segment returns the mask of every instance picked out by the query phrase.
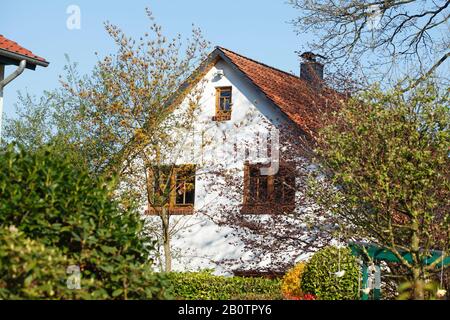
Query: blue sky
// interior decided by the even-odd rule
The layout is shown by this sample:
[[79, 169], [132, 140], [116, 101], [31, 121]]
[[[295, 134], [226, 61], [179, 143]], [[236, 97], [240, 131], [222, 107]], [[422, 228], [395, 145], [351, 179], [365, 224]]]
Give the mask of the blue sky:
[[[298, 72], [299, 62], [295, 52], [307, 44], [308, 36], [299, 37], [295, 34], [293, 28], [288, 22], [295, 17], [297, 12], [283, 0], [130, 0], [126, 1], [122, 0], [78, 0], [66, 1], [56, 0], [34, 1], [17, 0], [2, 3], [2, 17], [0, 21], [0, 33], [50, 61], [50, 66], [46, 68], [39, 68], [35, 71], [27, 70], [17, 79], [5, 88], [5, 113], [9, 116], [14, 116], [14, 104], [17, 100], [17, 90], [26, 91], [38, 96], [44, 91], [58, 87], [58, 75], [63, 73], [66, 52], [72, 60], [79, 63], [79, 70], [83, 73], [89, 72], [97, 60], [93, 52], [98, 52], [100, 56], [114, 51], [113, 43], [104, 30], [103, 22], [107, 20], [118, 25], [131, 36], [138, 36], [146, 32], [149, 24], [144, 8], [150, 7], [158, 23], [163, 26], [164, 33], [170, 37], [180, 32], [184, 37], [189, 36], [192, 23], [201, 28], [205, 36], [213, 46], [220, 45], [284, 70]], [[81, 10], [81, 30], [70, 30], [65, 26], [69, 15], [65, 12], [70, 5], [77, 5]], [[7, 74], [13, 71], [13, 67], [7, 67]]]

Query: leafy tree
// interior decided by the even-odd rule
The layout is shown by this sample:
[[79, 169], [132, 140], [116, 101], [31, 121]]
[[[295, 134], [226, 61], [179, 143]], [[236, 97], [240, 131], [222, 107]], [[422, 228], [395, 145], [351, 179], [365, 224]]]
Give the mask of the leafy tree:
[[16, 141], [32, 150], [47, 143], [51, 143], [65, 152], [72, 151], [74, 156], [82, 163], [86, 163], [93, 174], [108, 176], [117, 175], [120, 182], [118, 195], [125, 206], [138, 200], [144, 212], [145, 207], [153, 208], [159, 220], [148, 219], [147, 230], [150, 236], [157, 237], [164, 249], [165, 269], [171, 270], [171, 238], [178, 228], [171, 217], [171, 213], [166, 209], [172, 190], [169, 180], [163, 182], [168, 185], [156, 200], [153, 193], [152, 177], [163, 175], [168, 166], [171, 173], [178, 159], [179, 149], [184, 146], [195, 117], [195, 113], [201, 94], [201, 89], [193, 89], [188, 96], [190, 103], [186, 111], [175, 115], [173, 106], [183, 98], [176, 94], [181, 86], [189, 86], [196, 77], [195, 68], [205, 57], [208, 44], [202, 37], [200, 30], [194, 28], [190, 39], [184, 44], [180, 35], [170, 40], [163, 35], [161, 27], [154, 23], [151, 12], [146, 10], [151, 23], [150, 31], [137, 40], [130, 38], [119, 28], [109, 22], [105, 23], [106, 31], [117, 46], [117, 51], [99, 60], [91, 74], [82, 76], [78, 73], [76, 64], [68, 63], [65, 76], [61, 78], [62, 88], [46, 93], [39, 101], [27, 95], [21, 96], [17, 109], [19, 118], [6, 120], [6, 132], [7, 142]]
[[114, 198], [114, 180], [92, 177], [87, 170], [80, 167], [75, 158], [48, 147], [43, 147], [34, 151], [26, 150], [20, 146], [10, 145], [0, 153], [0, 165], [3, 169], [0, 173], [0, 226], [4, 228], [12, 225], [27, 237], [49, 248], [55, 248], [73, 264], [79, 266], [83, 277], [98, 285], [89, 293], [91, 298], [153, 298], [163, 296], [161, 279], [151, 272], [152, 262], [149, 258], [153, 250], [153, 244], [142, 236], [144, 223], [136, 211], [121, 208]]
[[[63, 88], [60, 88], [49, 91], [44, 91], [41, 97], [30, 96], [30, 94], [19, 92], [18, 102], [15, 106], [16, 117], [5, 117], [3, 134], [1, 144], [4, 147], [11, 143], [17, 143], [27, 150], [34, 151], [51, 144], [53, 150], [67, 154], [71, 153], [71, 155], [82, 167], [87, 166], [92, 173], [96, 174], [100, 174], [95, 165], [98, 155], [91, 152], [91, 148], [87, 140], [87, 134], [89, 133], [80, 126], [79, 120], [78, 100]], [[71, 63], [69, 57], [66, 56], [68, 64], [64, 69], [71, 70], [68, 76], [73, 73], [75, 74], [76, 63]]]
[[[449, 197], [449, 164], [450, 132], [449, 96], [445, 91], [441, 92], [432, 82], [406, 93], [396, 88], [386, 93], [376, 86], [349, 100], [340, 112], [329, 116], [326, 127], [319, 136], [317, 142], [317, 158], [320, 174], [311, 185], [311, 194], [321, 207], [323, 212], [330, 212], [339, 220], [347, 239], [371, 241], [393, 252], [407, 271], [414, 284], [414, 298], [423, 299], [423, 284], [428, 274], [436, 272], [443, 257], [437, 259], [430, 266], [425, 263], [432, 250], [442, 250], [443, 254], [448, 253], [450, 232]], [[413, 261], [407, 261], [401, 253], [410, 253]]]
[[[118, 27], [110, 23], [105, 23], [106, 29], [117, 46], [117, 52], [100, 60], [91, 74], [80, 78], [73, 69], [69, 69], [68, 79], [63, 80], [63, 87], [79, 101], [76, 107], [79, 111], [77, 118], [78, 124], [86, 134], [84, 144], [87, 154], [95, 155], [92, 165], [96, 170], [106, 175], [117, 174], [121, 182], [121, 194], [138, 199], [143, 207], [147, 205], [159, 219], [160, 226], [153, 225], [149, 232], [157, 236], [163, 247], [165, 271], [170, 271], [172, 263], [171, 238], [178, 228], [172, 224], [171, 213], [168, 209], [172, 189], [171, 180], [165, 169], [172, 173], [189, 132], [193, 130], [193, 125], [202, 90], [193, 88], [187, 96], [190, 104], [181, 112], [174, 112], [174, 106], [184, 98], [177, 93], [182, 86], [189, 86], [196, 78], [195, 68], [205, 57], [208, 44], [202, 37], [200, 30], [194, 29], [186, 45], [182, 43], [180, 35], [169, 41], [163, 34], [160, 26], [155, 23], [151, 26], [150, 31], [137, 41], [129, 37]], [[166, 185], [161, 193], [155, 198], [155, 177], [165, 175], [167, 179], [161, 183]], [[147, 10], [148, 17], [153, 22], [153, 15]]]
[[18, 102], [15, 106], [16, 118], [5, 118], [4, 124], [3, 141], [4, 146], [13, 141], [30, 150], [35, 150], [47, 144], [51, 143], [56, 147], [57, 145], [61, 146], [61, 150], [67, 150], [68, 145], [74, 147], [80, 140], [81, 133], [79, 129], [76, 125], [75, 117], [76, 115], [75, 111], [71, 106], [73, 99], [61, 90], [56, 90], [52, 91], [45, 91], [41, 97], [37, 98], [30, 95], [19, 92]]
[[[105, 25], [106, 30], [117, 46], [116, 53], [108, 55], [99, 61], [91, 74], [83, 77], [78, 75], [76, 68], [69, 66], [66, 78], [61, 81], [67, 92], [76, 98], [78, 111], [77, 122], [87, 132], [85, 143], [91, 147], [90, 153], [98, 155], [95, 167], [102, 171], [111, 171], [122, 173], [127, 169], [130, 162], [147, 149], [150, 144], [156, 144], [164, 140], [177, 124], [167, 120], [177, 121], [172, 112], [171, 103], [178, 97], [174, 94], [193, 72], [198, 63], [203, 60], [207, 44], [202, 38], [200, 30], [194, 29], [190, 40], [183, 46], [180, 35], [170, 41], [163, 35], [161, 27], [155, 23], [151, 11], [146, 11], [151, 22], [150, 33], [146, 33], [138, 41], [128, 36], [118, 27], [108, 22]], [[192, 94], [192, 104], [199, 97]]]
[[[328, 56], [330, 62], [338, 60], [344, 65], [351, 60], [368, 62], [372, 76], [382, 68], [384, 74], [395, 75], [399, 70], [401, 76], [411, 75], [411, 71], [416, 71], [416, 84], [429, 76], [442, 67], [450, 55], [449, 47], [448, 22], [450, 15], [450, 1], [446, 0], [429, 1], [413, 0], [307, 0], [290, 0], [290, 4], [299, 11], [299, 17], [292, 21], [299, 34], [311, 31], [317, 36], [310, 44], [313, 50], [317, 50]], [[385, 77], [386, 82], [393, 77]]]

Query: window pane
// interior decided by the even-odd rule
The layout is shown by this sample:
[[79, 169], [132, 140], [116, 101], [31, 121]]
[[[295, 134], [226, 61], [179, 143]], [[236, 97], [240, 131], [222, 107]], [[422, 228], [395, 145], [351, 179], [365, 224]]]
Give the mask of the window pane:
[[155, 194], [162, 196], [166, 195], [169, 193], [170, 189], [170, 180], [168, 180], [168, 176], [169, 170], [167, 169], [160, 168], [160, 169], [154, 171], [154, 190]]
[[267, 176], [260, 176], [259, 179], [258, 193], [258, 198], [259, 202], [267, 202], [268, 198], [268, 181]]
[[251, 165], [250, 170], [250, 176], [253, 177], [258, 177], [260, 175], [260, 171], [259, 167], [255, 165]]
[[291, 176], [286, 176], [284, 182], [284, 196], [283, 203], [286, 204], [294, 204], [295, 202], [295, 177]]
[[276, 203], [281, 204], [295, 204], [295, 176], [290, 175], [286, 172], [281, 171], [275, 176], [274, 183], [274, 193], [273, 198]]
[[185, 195], [185, 204], [191, 204], [193, 205], [195, 201], [195, 189], [192, 183], [190, 188], [188, 184], [188, 186]]
[[252, 203], [256, 203], [257, 201], [257, 178], [255, 177], [250, 177], [249, 182], [249, 188], [248, 192], [249, 196], [249, 202]]
[[220, 109], [223, 111], [230, 111], [231, 109], [231, 100], [228, 98], [221, 98], [220, 103]]
[[221, 93], [221, 97], [231, 97], [231, 90], [222, 90]]
[[177, 181], [176, 196], [176, 204], [180, 204], [180, 205], [184, 204], [185, 189], [184, 184], [182, 181]]
[[283, 181], [282, 177], [277, 176], [276, 178], [275, 176], [274, 187], [274, 194], [273, 198], [276, 204], [277, 203], [283, 203]]
[[230, 88], [221, 88], [219, 92], [219, 109], [224, 112], [228, 112], [231, 111], [231, 104], [232, 96], [232, 92]]
[[176, 180], [176, 185], [175, 194], [176, 192], [175, 203], [177, 205], [189, 205], [189, 204], [193, 205], [195, 200], [195, 171], [194, 167], [184, 167], [179, 169], [177, 173]]
[[257, 165], [252, 165], [249, 169], [249, 182], [248, 189], [249, 187], [248, 193], [249, 197], [248, 201], [253, 204], [264, 203], [268, 202], [268, 176], [260, 176], [260, 167]]

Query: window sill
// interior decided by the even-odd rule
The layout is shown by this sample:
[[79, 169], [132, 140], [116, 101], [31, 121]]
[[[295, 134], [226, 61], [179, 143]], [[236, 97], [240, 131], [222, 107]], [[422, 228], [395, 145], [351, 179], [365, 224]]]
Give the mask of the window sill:
[[[169, 214], [172, 215], [193, 215], [194, 213], [194, 207], [192, 206], [178, 206], [170, 208], [169, 209]], [[146, 210], [145, 211], [145, 215], [149, 215], [156, 216], [161, 209], [162, 208], [150, 208]]]
[[244, 214], [270, 214], [268, 215], [284, 214], [292, 212], [295, 208], [295, 204], [287, 204], [265, 203], [260, 203], [262, 204], [243, 205], [241, 208], [241, 213]]
[[219, 121], [217, 122], [223, 121], [227, 121], [231, 120], [231, 114], [223, 114], [221, 115], [217, 115], [213, 116], [212, 120], [215, 121]]

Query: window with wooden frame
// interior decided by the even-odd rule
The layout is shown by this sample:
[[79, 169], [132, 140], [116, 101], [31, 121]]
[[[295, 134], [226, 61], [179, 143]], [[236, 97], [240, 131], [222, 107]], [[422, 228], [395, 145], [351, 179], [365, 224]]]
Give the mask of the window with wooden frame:
[[229, 120], [231, 119], [232, 107], [232, 87], [217, 87], [216, 90], [216, 113], [213, 119], [213, 120], [218, 121], [224, 121]]
[[282, 213], [294, 210], [295, 206], [295, 175], [294, 171], [290, 166], [286, 165], [281, 166], [276, 174], [272, 175], [261, 175], [262, 164], [249, 164], [247, 161], [244, 166], [244, 201], [241, 212], [248, 214], [267, 214]]
[[180, 165], [176, 166], [163, 166], [155, 168], [149, 173], [149, 180], [151, 191], [152, 191], [151, 202], [147, 213], [155, 215], [164, 207], [168, 208], [170, 214], [177, 215], [184, 215], [193, 214], [195, 201], [195, 165]]

